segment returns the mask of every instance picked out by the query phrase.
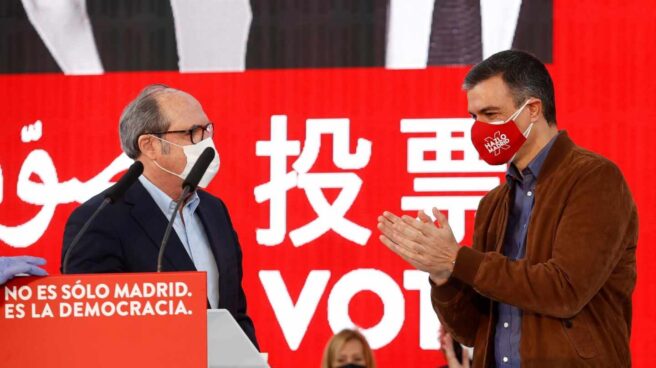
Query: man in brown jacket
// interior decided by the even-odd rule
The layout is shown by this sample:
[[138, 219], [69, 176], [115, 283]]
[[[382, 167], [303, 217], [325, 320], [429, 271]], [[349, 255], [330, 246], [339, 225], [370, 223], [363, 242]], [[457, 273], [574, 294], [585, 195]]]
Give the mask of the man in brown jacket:
[[435, 224], [424, 212], [416, 219], [387, 212], [378, 218], [382, 242], [413, 266], [430, 274], [433, 306], [446, 329], [458, 341], [474, 348], [473, 367], [627, 367], [631, 365], [629, 345], [632, 309], [631, 298], [636, 279], [637, 211], [629, 189], [619, 169], [609, 160], [575, 145], [565, 132], [557, 130], [553, 85], [550, 75], [543, 64], [531, 55], [518, 51], [503, 51], [472, 67], [465, 80], [469, 111], [476, 121], [471, 132], [472, 142], [484, 160], [491, 164], [508, 164], [507, 181], [490, 192], [481, 200], [477, 212], [472, 247], [459, 247], [444, 215], [434, 208]]

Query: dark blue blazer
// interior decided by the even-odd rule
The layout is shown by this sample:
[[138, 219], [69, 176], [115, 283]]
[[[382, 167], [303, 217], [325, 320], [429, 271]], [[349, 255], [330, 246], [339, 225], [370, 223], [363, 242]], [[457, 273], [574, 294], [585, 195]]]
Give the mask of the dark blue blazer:
[[[137, 181], [126, 193], [123, 199], [105, 207], [91, 225], [71, 254], [68, 266], [68, 273], [110, 273], [133, 272], [156, 272], [159, 248], [168, 220], [141, 183]], [[199, 190], [200, 203], [196, 210], [207, 234], [219, 273], [219, 308], [227, 309], [232, 315], [252, 342], [258, 347], [253, 324], [247, 313], [246, 299], [242, 286], [242, 254], [237, 235], [233, 227], [225, 204], [218, 198], [210, 194]], [[196, 271], [194, 264], [184, 248], [176, 233], [172, 231], [163, 259], [163, 270], [168, 271]], [[64, 234], [62, 257], [72, 240], [95, 209], [101, 204], [103, 197], [102, 193], [85, 202], [73, 211], [67, 222]]]

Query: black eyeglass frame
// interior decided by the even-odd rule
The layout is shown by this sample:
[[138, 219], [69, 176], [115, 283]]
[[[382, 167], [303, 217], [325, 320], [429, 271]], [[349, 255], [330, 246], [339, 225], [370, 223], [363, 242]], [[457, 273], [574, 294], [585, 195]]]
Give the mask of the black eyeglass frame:
[[[215, 125], [211, 122], [207, 123], [209, 124], [203, 125], [194, 125], [190, 128], [185, 130], [176, 130], [160, 132], [143, 133], [146, 134], [161, 135], [165, 134], [176, 133], [184, 133], [188, 135], [192, 144], [196, 144], [198, 142], [194, 142], [194, 138], [193, 131], [199, 128], [202, 129], [201, 139], [199, 142], [205, 139], [213, 137], [214, 131], [213, 126]], [[210, 134], [205, 138], [205, 133]]]

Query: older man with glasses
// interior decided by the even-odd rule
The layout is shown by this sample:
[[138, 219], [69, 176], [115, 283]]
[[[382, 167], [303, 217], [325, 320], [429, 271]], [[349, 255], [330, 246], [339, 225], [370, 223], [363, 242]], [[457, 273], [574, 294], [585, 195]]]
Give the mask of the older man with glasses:
[[[126, 193], [123, 200], [105, 208], [95, 220], [70, 256], [67, 271], [71, 273], [155, 272], [160, 244], [171, 214], [182, 191], [182, 183], [200, 155], [208, 147], [214, 148], [213, 138], [214, 128], [197, 100], [188, 93], [163, 85], [149, 85], [127, 106], [120, 119], [119, 128], [122, 150], [131, 158], [142, 162], [144, 167], [143, 175]], [[163, 269], [169, 271], [207, 271], [207, 293], [208, 307], [227, 309], [232, 314], [248, 337], [257, 345], [253, 324], [246, 311], [246, 300], [242, 285], [242, 255], [241, 248], [226, 207], [222, 200], [202, 190], [197, 190], [184, 199], [185, 202], [173, 224], [174, 231], [164, 254]], [[103, 198], [101, 193], [78, 207], [71, 215], [66, 226], [63, 244], [64, 255], [72, 240]], [[219, 169], [218, 151], [198, 185], [205, 189]]]

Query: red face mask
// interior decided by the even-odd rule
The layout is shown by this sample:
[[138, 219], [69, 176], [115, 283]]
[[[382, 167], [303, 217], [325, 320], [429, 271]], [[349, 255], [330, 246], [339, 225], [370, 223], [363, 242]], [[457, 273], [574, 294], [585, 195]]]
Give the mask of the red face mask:
[[514, 157], [526, 140], [534, 123], [531, 123], [523, 134], [515, 124], [514, 120], [529, 102], [528, 99], [522, 106], [505, 121], [492, 122], [486, 123], [476, 120], [471, 128], [471, 137], [473, 145], [479, 153], [481, 158], [490, 165], [501, 165], [511, 162]]

